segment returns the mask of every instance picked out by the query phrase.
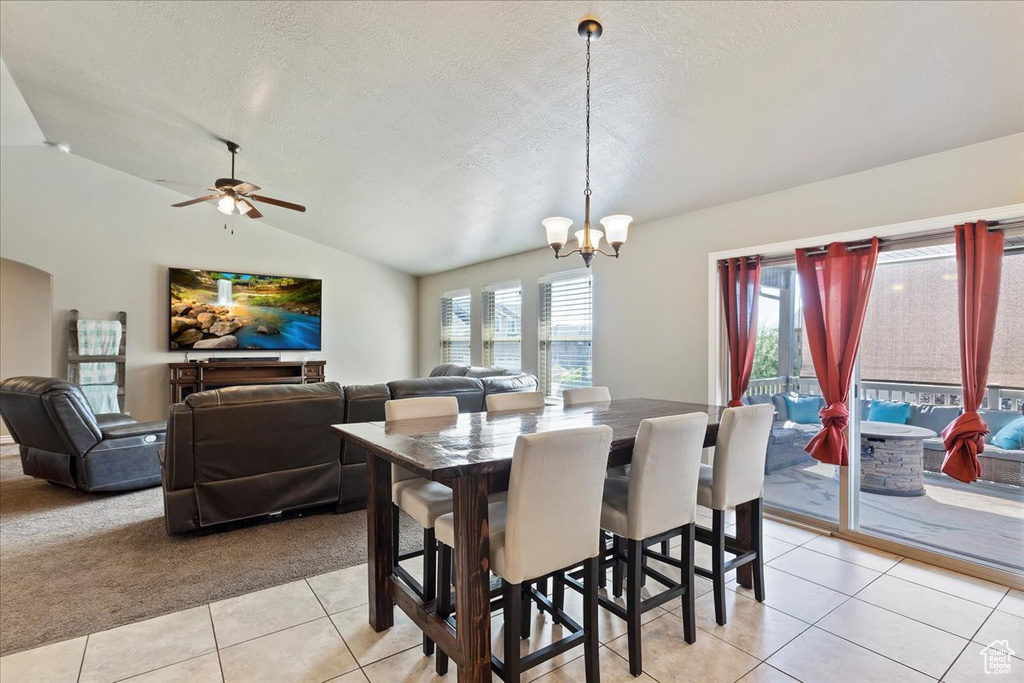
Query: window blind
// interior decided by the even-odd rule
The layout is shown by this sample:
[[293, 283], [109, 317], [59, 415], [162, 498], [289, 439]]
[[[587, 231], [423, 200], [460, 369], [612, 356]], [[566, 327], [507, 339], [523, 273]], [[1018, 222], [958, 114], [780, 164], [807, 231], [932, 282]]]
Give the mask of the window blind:
[[522, 288], [520, 282], [495, 285], [489, 285], [484, 288], [483, 297], [483, 364], [487, 366], [495, 366], [516, 371], [521, 370], [521, 344]]
[[470, 342], [471, 328], [470, 305], [470, 294], [468, 290], [460, 290], [452, 292], [447, 292], [442, 295], [441, 306], [441, 363], [451, 363], [470, 364]]
[[540, 280], [539, 366], [541, 387], [547, 396], [560, 398], [562, 390], [592, 386], [592, 338], [593, 334], [592, 281], [589, 274], [555, 277]]

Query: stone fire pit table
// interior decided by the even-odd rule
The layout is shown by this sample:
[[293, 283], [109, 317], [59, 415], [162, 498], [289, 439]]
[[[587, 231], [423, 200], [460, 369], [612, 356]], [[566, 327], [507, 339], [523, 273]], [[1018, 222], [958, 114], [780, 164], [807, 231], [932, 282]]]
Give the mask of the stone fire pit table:
[[924, 428], [900, 424], [866, 421], [862, 421], [861, 429], [860, 491], [897, 496], [920, 496], [925, 494], [923, 478], [923, 440], [937, 436], [935, 432]]

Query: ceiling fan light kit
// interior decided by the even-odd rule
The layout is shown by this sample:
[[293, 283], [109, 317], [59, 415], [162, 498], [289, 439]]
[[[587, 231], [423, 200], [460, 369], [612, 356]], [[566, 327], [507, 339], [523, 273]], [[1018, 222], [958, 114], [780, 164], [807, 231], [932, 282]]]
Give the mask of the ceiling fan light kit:
[[[252, 201], [265, 203], [300, 212], [306, 212], [305, 206], [252, 193], [262, 189], [251, 183], [234, 178], [235, 172], [235, 156], [242, 149], [236, 142], [225, 141], [231, 156], [231, 177], [217, 179], [212, 187], [203, 188], [217, 193], [173, 204], [170, 206], [178, 208], [213, 200], [217, 200], [217, 209], [226, 215], [237, 213], [254, 219], [263, 217], [262, 213], [255, 208]], [[165, 180], [156, 180], [158, 182], [203, 187], [184, 183]]]
[[[555, 258], [562, 258], [579, 253], [588, 269], [595, 253], [618, 258], [621, 246], [626, 242], [632, 217], [627, 215], [614, 215], [601, 219], [600, 223], [605, 228], [604, 232], [591, 228], [590, 209], [591, 190], [590, 184], [591, 50], [591, 43], [602, 35], [603, 27], [596, 17], [586, 16], [578, 24], [578, 34], [586, 40], [586, 168], [584, 199], [585, 209], [583, 229], [575, 232], [578, 247], [566, 253], [560, 253], [567, 241], [569, 230], [573, 223], [571, 219], [563, 217], [553, 217], [542, 220], [542, 224], [546, 231], [548, 244], [554, 249]], [[606, 252], [600, 249], [600, 240], [605, 237], [614, 251]]]

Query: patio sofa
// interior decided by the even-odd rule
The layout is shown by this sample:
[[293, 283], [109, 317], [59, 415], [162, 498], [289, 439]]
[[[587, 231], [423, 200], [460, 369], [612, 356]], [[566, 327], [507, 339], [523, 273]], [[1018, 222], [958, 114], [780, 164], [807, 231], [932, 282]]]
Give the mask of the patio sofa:
[[[776, 411], [765, 466], [766, 474], [790, 467], [815, 462], [804, 449], [810, 439], [820, 428], [820, 424], [797, 423], [790, 420], [785, 394], [747, 396], [743, 399], [746, 404], [772, 403]], [[982, 480], [1018, 486], [1024, 485], [1024, 450], [1001, 449], [991, 444], [992, 437], [1001, 429], [1015, 419], [1021, 417], [1021, 411], [1009, 410], [982, 409], [978, 412], [991, 431], [984, 438], [986, 445], [979, 459], [982, 466]], [[933, 430], [938, 436], [924, 440], [925, 470], [940, 473], [945, 453], [940, 432], [960, 414], [960, 408], [955, 406], [924, 405], [912, 403], [907, 424]], [[871, 401], [861, 400], [861, 417], [866, 420]], [[824, 400], [819, 398], [819, 409], [824, 406]]]

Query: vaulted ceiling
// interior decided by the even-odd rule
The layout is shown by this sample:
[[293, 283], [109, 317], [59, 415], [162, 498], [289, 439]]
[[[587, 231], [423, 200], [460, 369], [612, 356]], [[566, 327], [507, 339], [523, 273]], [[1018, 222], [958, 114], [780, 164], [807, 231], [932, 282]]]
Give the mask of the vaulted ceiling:
[[[1024, 131], [1024, 4], [1017, 2], [798, 3], [452, 2], [155, 2], [5, 2], [0, 20], [0, 53], [47, 139], [69, 143], [77, 154], [145, 179], [169, 178], [206, 183], [228, 174], [229, 157], [218, 137], [241, 143], [237, 176], [263, 186], [265, 194], [309, 205], [305, 215], [267, 207], [265, 221], [283, 229], [414, 274], [426, 274], [544, 246], [541, 218], [556, 214], [582, 221], [584, 43], [575, 33], [579, 16], [594, 11], [605, 25], [605, 36], [594, 45], [593, 185], [595, 214], [631, 213], [638, 223]], [[213, 204], [167, 211], [194, 211], [197, 220], [215, 220]]]

